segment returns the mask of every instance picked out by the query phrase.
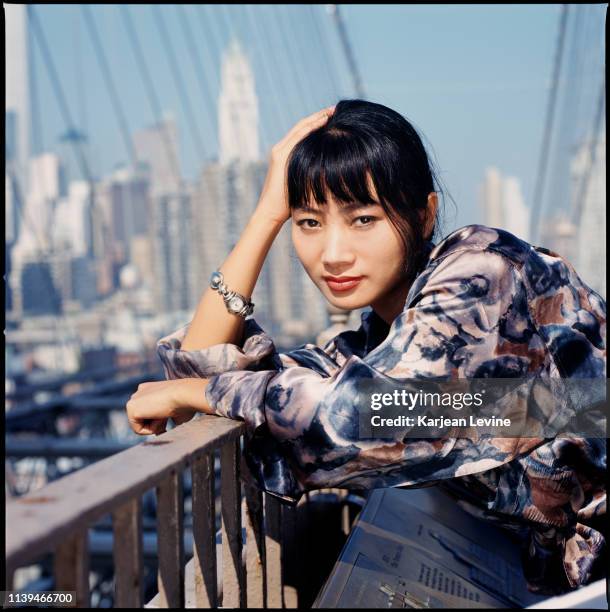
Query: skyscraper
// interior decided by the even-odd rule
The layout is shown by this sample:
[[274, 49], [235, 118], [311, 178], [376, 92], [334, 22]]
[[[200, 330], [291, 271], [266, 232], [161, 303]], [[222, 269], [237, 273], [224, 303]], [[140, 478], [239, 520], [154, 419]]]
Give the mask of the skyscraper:
[[[592, 143], [589, 138], [577, 148], [571, 164], [572, 186], [571, 192], [572, 207], [581, 210], [576, 222], [577, 232], [577, 244], [576, 263], [577, 271], [585, 281], [605, 299], [606, 293], [606, 207], [605, 143], [605, 125], [597, 138], [596, 149], [592, 154]], [[582, 201], [576, 202], [579, 197]]]
[[178, 134], [176, 123], [171, 114], [166, 114], [163, 120], [146, 128], [136, 131], [133, 135], [133, 144], [138, 161], [146, 163], [150, 166], [151, 184], [151, 195], [155, 196], [159, 194], [177, 193], [181, 190], [182, 179], [179, 150]]
[[29, 77], [27, 22], [27, 5], [21, 4], [4, 4], [6, 59], [5, 63], [6, 77], [6, 94], [7, 136], [11, 135], [9, 130], [14, 129], [14, 137], [12, 143], [16, 174], [20, 184], [21, 191], [25, 193], [28, 189], [28, 161], [30, 154], [30, 136], [29, 132], [30, 120]]
[[193, 255], [191, 250], [192, 240], [192, 228], [190, 198], [188, 193], [169, 193], [158, 195], [152, 199], [152, 209], [150, 229], [155, 277], [153, 292], [155, 303], [160, 312], [169, 312], [189, 309], [191, 305], [189, 299], [192, 279], [191, 270]]
[[529, 241], [529, 212], [522, 195], [520, 182], [517, 178], [509, 176], [503, 176], [496, 167], [488, 167], [485, 172], [485, 178], [479, 189], [484, 224], [493, 227], [505, 229], [525, 241]]
[[219, 137], [220, 163], [226, 163], [238, 159], [245, 161], [256, 161], [260, 159], [258, 130], [259, 126], [258, 103], [255, 88], [254, 75], [247, 57], [244, 53], [238, 41], [233, 39], [223, 58], [221, 74], [221, 90], [219, 98]]
[[[12, 268], [9, 281], [13, 295], [13, 304], [16, 312], [21, 315], [29, 309], [37, 312], [36, 302], [39, 298], [35, 297], [42, 288], [41, 282], [47, 283], [51, 302], [47, 306], [53, 313], [58, 308], [49, 279], [48, 263], [44, 263], [52, 248], [52, 235], [53, 219], [58, 200], [65, 195], [61, 164], [58, 156], [52, 153], [44, 153], [31, 159], [29, 175], [33, 178], [23, 207], [23, 219], [17, 240], [12, 253]], [[36, 287], [28, 287], [25, 282], [38, 282]]]

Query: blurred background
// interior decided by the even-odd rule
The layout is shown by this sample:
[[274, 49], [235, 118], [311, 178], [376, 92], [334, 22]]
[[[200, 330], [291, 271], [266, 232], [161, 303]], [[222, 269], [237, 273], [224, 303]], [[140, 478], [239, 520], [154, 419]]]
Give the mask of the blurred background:
[[[343, 98], [363, 98], [384, 104], [403, 114], [418, 129], [441, 178], [446, 201], [441, 235], [472, 222], [505, 228], [524, 239], [558, 251], [574, 264], [581, 277], [605, 298], [605, 123], [604, 36], [607, 5], [77, 5], [4, 4], [6, 40], [5, 176], [5, 372], [7, 439], [7, 492], [14, 497], [139, 441], [127, 426], [123, 406], [138, 382], [162, 377], [155, 349], [157, 339], [189, 322], [211, 274], [227, 256], [256, 205], [266, 173], [269, 149], [302, 117]], [[273, 336], [280, 351], [314, 339], [329, 323], [327, 304], [303, 270], [293, 250], [288, 222], [273, 245], [254, 292], [255, 318]], [[358, 312], [351, 313], [350, 326], [359, 326]]]

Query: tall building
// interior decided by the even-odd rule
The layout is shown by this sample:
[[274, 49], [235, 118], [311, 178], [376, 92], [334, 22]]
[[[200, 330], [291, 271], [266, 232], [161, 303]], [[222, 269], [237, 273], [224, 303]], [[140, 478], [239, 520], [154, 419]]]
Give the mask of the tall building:
[[58, 152], [62, 162], [66, 182], [83, 181], [94, 180], [93, 171], [91, 164], [91, 148], [89, 144], [87, 135], [74, 127], [60, 135], [58, 147]]
[[66, 248], [75, 256], [83, 256], [89, 253], [92, 240], [91, 192], [89, 183], [84, 181], [73, 181], [69, 183], [67, 196], [59, 200], [55, 209], [52, 227], [53, 244], [56, 249]]
[[485, 172], [485, 177], [480, 189], [481, 206], [483, 211], [483, 223], [488, 226], [493, 227], [502, 227], [504, 222], [504, 218], [502, 202], [502, 178], [498, 169], [494, 167], [488, 167]]
[[29, 71], [29, 56], [27, 26], [27, 4], [4, 4], [5, 24], [5, 47], [6, 51], [5, 72], [6, 93], [5, 106], [7, 117], [7, 145], [11, 145], [16, 171], [22, 192], [26, 192], [28, 188], [28, 160], [30, 156], [30, 136], [29, 132], [30, 122]]
[[155, 196], [159, 194], [176, 193], [180, 191], [182, 182], [177, 125], [171, 114], [167, 114], [161, 122], [137, 131], [133, 135], [133, 144], [138, 161], [148, 164], [150, 168], [151, 184], [151, 195]]
[[576, 265], [577, 259], [577, 245], [578, 229], [568, 217], [567, 213], [563, 212], [558, 212], [552, 216], [545, 218], [540, 230], [540, 238], [536, 243], [557, 253], [569, 261], [572, 265]]
[[[31, 159], [29, 174], [32, 178], [29, 191], [23, 205], [23, 222], [15, 245], [12, 252], [12, 267], [9, 281], [12, 293], [13, 305], [17, 314], [23, 314], [31, 302], [35, 311], [36, 309], [34, 302], [39, 298], [33, 297], [46, 286], [49, 292], [52, 308], [56, 308], [53, 293], [55, 291], [48, 279], [52, 278], [47, 264], [39, 266], [47, 259], [52, 247], [52, 235], [53, 219], [57, 202], [65, 193], [61, 166], [58, 156], [52, 153], [44, 153]], [[25, 283], [34, 282], [39, 282], [38, 287], [28, 287]]]
[[31, 159], [29, 167], [29, 174], [31, 178], [30, 188], [25, 199], [23, 215], [24, 220], [15, 249], [20, 253], [46, 251], [51, 248], [51, 230], [56, 206], [59, 200], [66, 193], [62, 167], [58, 156], [53, 153], [44, 153]]
[[[572, 208], [579, 206], [580, 212], [577, 222], [577, 248], [575, 265], [581, 278], [605, 299], [606, 295], [606, 184], [605, 125], [598, 137], [593, 160], [591, 150], [592, 144], [589, 138], [576, 149], [571, 165], [571, 174], [572, 184], [571, 188]], [[579, 202], [575, 201], [579, 198], [583, 199]]]
[[[152, 291], [156, 308], [161, 313], [187, 309], [192, 291], [193, 275], [192, 236], [191, 189], [185, 185], [181, 172], [177, 124], [169, 113], [162, 121], [147, 128], [133, 133], [133, 144], [139, 162], [148, 166], [149, 179], [148, 196], [146, 196], [143, 182], [132, 184], [132, 201], [137, 209], [147, 208], [146, 217], [148, 225], [145, 232], [136, 223], [145, 219], [132, 219], [132, 228], [128, 227], [127, 218], [124, 218], [124, 236], [126, 249], [130, 249], [136, 236], [148, 235], [148, 244], [136, 241], [140, 264], [138, 268], [145, 282], [152, 281]], [[153, 256], [151, 269], [142, 269], [142, 254], [147, 251]], [[132, 264], [134, 258], [129, 254]]]
[[[237, 42], [233, 41], [223, 59], [221, 90], [219, 97], [219, 162], [209, 164], [204, 167], [194, 190], [192, 202], [193, 241], [191, 309], [195, 307], [207, 285], [211, 273], [219, 267], [233, 249], [257, 206], [268, 169], [267, 161], [260, 158], [258, 135], [258, 107], [253, 74], [248, 59]], [[269, 333], [281, 335], [290, 329], [293, 335], [314, 336], [327, 324], [326, 301], [307, 276], [292, 247], [290, 224], [286, 223], [274, 241], [263, 265], [252, 296], [255, 307], [254, 317]]]
[[504, 229], [524, 240], [529, 241], [529, 210], [524, 201], [520, 182], [517, 178], [509, 176], [503, 176], [496, 167], [488, 167], [485, 172], [485, 178], [479, 190], [484, 224], [493, 227]]
[[192, 278], [191, 272], [192, 252], [192, 230], [190, 194], [186, 193], [158, 195], [152, 199], [150, 238], [153, 248], [154, 279], [153, 296], [160, 313], [191, 309], [190, 297]]
[[260, 160], [258, 131], [259, 127], [258, 100], [256, 94], [254, 76], [249, 60], [243, 51], [238, 41], [233, 39], [223, 58], [221, 73], [221, 89], [219, 99], [219, 137], [220, 163], [227, 163], [237, 159], [245, 161], [256, 161]]
[[131, 168], [122, 168], [115, 171], [104, 183], [104, 201], [108, 210], [106, 211], [109, 224], [111, 240], [115, 253], [120, 253], [116, 260], [125, 263], [131, 259], [130, 249], [131, 241], [135, 236], [147, 236], [151, 203], [150, 189], [151, 185], [151, 177], [147, 166], [142, 165], [135, 169]]
[[[226, 164], [218, 163], [208, 164], [203, 170], [194, 191], [192, 204], [193, 226], [195, 233], [193, 240], [193, 269], [194, 275], [192, 287], [191, 304], [196, 306], [212, 272], [218, 268], [236, 244], [254, 211], [265, 179], [267, 166], [264, 161], [249, 162], [236, 160]], [[257, 314], [268, 315], [270, 307], [270, 279], [269, 266], [266, 262], [258, 278], [252, 300], [255, 304]]]

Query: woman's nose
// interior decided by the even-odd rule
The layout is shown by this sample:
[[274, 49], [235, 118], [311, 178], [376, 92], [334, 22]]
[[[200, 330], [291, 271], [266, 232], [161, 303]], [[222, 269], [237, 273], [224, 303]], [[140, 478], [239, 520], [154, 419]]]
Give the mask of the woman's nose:
[[326, 238], [322, 256], [322, 263], [330, 268], [335, 268], [341, 265], [349, 264], [354, 261], [354, 252], [353, 245], [346, 234], [339, 228], [335, 229], [329, 229], [326, 234]]

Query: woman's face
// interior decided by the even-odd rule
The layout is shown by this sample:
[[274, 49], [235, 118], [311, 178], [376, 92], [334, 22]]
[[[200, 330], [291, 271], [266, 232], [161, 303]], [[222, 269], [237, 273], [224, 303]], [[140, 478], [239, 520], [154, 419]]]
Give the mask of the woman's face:
[[[399, 233], [392, 224], [380, 204], [363, 205], [357, 204], [350, 205], [338, 204], [329, 196], [325, 205], [319, 206], [314, 203], [312, 209], [306, 210], [301, 209], [292, 211], [292, 240], [298, 256], [309, 276], [330, 303], [338, 307], [349, 310], [371, 306], [389, 325], [402, 310], [409, 288], [403, 283], [402, 265], [404, 249]], [[332, 277], [358, 277], [353, 283], [332, 283]]]

